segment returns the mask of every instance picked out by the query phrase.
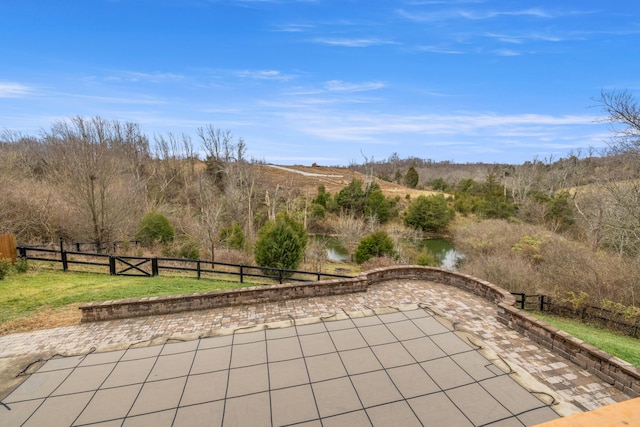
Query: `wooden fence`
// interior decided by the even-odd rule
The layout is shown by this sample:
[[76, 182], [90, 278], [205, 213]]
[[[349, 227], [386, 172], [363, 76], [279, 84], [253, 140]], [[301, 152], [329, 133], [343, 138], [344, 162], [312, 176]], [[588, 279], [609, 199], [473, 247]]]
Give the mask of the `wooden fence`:
[[16, 258], [16, 245], [15, 236], [11, 235], [0, 235], [0, 259], [9, 259], [13, 265], [15, 264]]
[[235, 276], [242, 284], [247, 277], [270, 279], [279, 283], [290, 282], [319, 281], [324, 279], [341, 278], [348, 278], [352, 276], [324, 273], [263, 267], [210, 261], [175, 258], [125, 256], [64, 250], [62, 245], [60, 249], [50, 249], [41, 247], [25, 246], [17, 246], [17, 252], [21, 258], [32, 261], [62, 264], [62, 271], [68, 271], [72, 268], [76, 271], [87, 271], [77, 266], [88, 266], [93, 270], [108, 272], [110, 275], [137, 276], [151, 277], [158, 276], [164, 271], [181, 272], [186, 275], [200, 279], [206, 276], [217, 275]]

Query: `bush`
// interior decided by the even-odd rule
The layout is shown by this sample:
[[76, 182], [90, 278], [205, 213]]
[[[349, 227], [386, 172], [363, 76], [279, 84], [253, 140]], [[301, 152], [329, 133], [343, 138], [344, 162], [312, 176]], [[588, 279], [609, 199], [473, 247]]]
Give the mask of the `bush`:
[[0, 258], [0, 280], [4, 279], [11, 271], [13, 268], [9, 259], [4, 258]]
[[434, 253], [429, 250], [426, 246], [418, 255], [415, 262], [417, 265], [424, 266], [438, 266], [439, 264]]
[[637, 305], [637, 297], [640, 293], [640, 267], [635, 259], [629, 259], [601, 251], [593, 251], [589, 245], [567, 239], [540, 226], [516, 223], [505, 220], [486, 220], [479, 222], [470, 222], [453, 230], [456, 249], [465, 254], [465, 260], [460, 266], [459, 271], [491, 282], [512, 292], [539, 293], [565, 299], [570, 295], [579, 297], [581, 304], [601, 305], [606, 300], [627, 305]]
[[140, 223], [138, 230], [136, 234], [136, 239], [141, 241], [142, 244], [147, 245], [151, 245], [158, 242], [165, 244], [173, 241], [175, 231], [165, 216], [156, 212], [150, 212], [144, 216]]
[[307, 237], [302, 224], [297, 223], [286, 215], [277, 218], [275, 222], [271, 221], [260, 229], [254, 251], [255, 259], [256, 263], [260, 266], [280, 269], [293, 270], [297, 268], [302, 259], [307, 240]]
[[428, 196], [421, 195], [407, 207], [404, 221], [406, 226], [423, 231], [437, 232], [441, 231], [447, 227], [454, 215], [443, 195]]
[[196, 260], [200, 258], [200, 251], [198, 243], [193, 240], [188, 240], [181, 245], [178, 251], [178, 257], [186, 259], [192, 259]]
[[244, 233], [242, 229], [238, 223], [233, 223], [233, 226], [223, 229], [220, 233], [220, 239], [229, 249], [233, 249], [242, 250], [245, 244], [245, 237]]
[[419, 182], [419, 175], [415, 168], [412, 165], [408, 170], [404, 177], [404, 183], [407, 187], [412, 188], [416, 188]]
[[27, 260], [23, 258], [18, 258], [15, 263], [13, 267], [14, 269], [17, 273], [26, 273], [28, 270], [29, 265], [28, 264]]
[[391, 257], [395, 255], [394, 246], [393, 242], [386, 232], [379, 231], [371, 234], [362, 239], [355, 252], [354, 257], [356, 263], [361, 264], [372, 258], [385, 256], [386, 255]]
[[365, 209], [366, 216], [374, 217], [381, 223], [385, 222], [390, 218], [391, 214], [390, 202], [384, 195], [380, 189], [376, 189], [369, 194], [369, 195]]

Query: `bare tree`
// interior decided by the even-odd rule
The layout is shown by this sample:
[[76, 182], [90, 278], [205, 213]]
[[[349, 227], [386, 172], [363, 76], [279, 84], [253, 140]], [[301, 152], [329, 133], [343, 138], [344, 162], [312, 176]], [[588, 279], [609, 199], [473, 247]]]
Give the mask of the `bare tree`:
[[[97, 117], [89, 119], [75, 117], [67, 121], [60, 121], [54, 124], [49, 132], [44, 132], [42, 142], [46, 149], [47, 172], [64, 196], [76, 208], [76, 213], [81, 220], [79, 224], [86, 236], [101, 245], [120, 236], [129, 236], [136, 217], [134, 213], [138, 207], [141, 196], [131, 173], [131, 152], [137, 152], [144, 137], [135, 131], [129, 135], [118, 132], [120, 125]], [[134, 130], [134, 125], [128, 128]]]
[[227, 216], [225, 197], [209, 179], [204, 174], [200, 174], [198, 181], [198, 202], [196, 218], [198, 229], [194, 237], [209, 249], [211, 262], [215, 261], [216, 247], [219, 241], [219, 237]]
[[640, 106], [633, 95], [628, 90], [607, 92], [602, 91], [600, 97], [597, 101], [599, 105], [608, 115], [606, 119], [611, 125], [613, 136], [609, 146], [609, 154], [616, 156], [622, 160], [622, 166], [626, 166], [635, 171], [635, 175], [629, 180], [621, 181], [617, 179], [611, 179], [602, 183], [600, 187], [602, 200], [598, 205], [598, 210], [600, 214], [599, 229], [602, 235], [602, 241], [606, 246], [614, 248], [619, 254], [636, 256], [640, 255], [640, 183], [638, 179], [638, 172], [640, 165]]
[[640, 106], [632, 93], [626, 90], [618, 91], [615, 90], [610, 92], [602, 91], [599, 99], [596, 100], [598, 106], [604, 110], [608, 115], [605, 120], [611, 124], [611, 129], [614, 137], [610, 146], [611, 150], [614, 154], [622, 154], [631, 155], [635, 157], [640, 155]]
[[367, 227], [364, 219], [351, 213], [347, 213], [341, 212], [340, 216], [338, 217], [333, 226], [334, 231], [337, 235], [338, 238], [349, 254], [350, 258], [353, 258], [354, 252], [360, 241], [365, 235]]
[[312, 269], [317, 272], [321, 272], [323, 269], [328, 259], [328, 247], [326, 241], [319, 239], [310, 239], [305, 249], [305, 259], [312, 265]]

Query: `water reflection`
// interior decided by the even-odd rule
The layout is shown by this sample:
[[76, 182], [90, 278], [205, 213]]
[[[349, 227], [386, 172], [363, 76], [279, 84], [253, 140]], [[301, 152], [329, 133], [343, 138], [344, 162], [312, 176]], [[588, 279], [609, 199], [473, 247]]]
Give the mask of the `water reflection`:
[[463, 254], [456, 250], [451, 242], [445, 239], [424, 239], [423, 244], [435, 257], [439, 267], [451, 270], [456, 270], [459, 262], [463, 259]]
[[[430, 252], [434, 254], [438, 266], [450, 270], [456, 270], [458, 264], [464, 255], [456, 250], [451, 242], [445, 239], [425, 239], [420, 243], [427, 247]], [[316, 236], [312, 238], [321, 239], [326, 244], [328, 260], [334, 262], [349, 262], [349, 255], [347, 250], [342, 246], [337, 238], [329, 236]]]

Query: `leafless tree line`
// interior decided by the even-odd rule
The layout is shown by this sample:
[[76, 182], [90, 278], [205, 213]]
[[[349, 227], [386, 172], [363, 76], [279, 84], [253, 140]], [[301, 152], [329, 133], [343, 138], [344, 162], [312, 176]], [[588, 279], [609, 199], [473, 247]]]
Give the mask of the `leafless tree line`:
[[229, 131], [222, 131], [211, 125], [196, 130], [199, 139], [194, 142], [189, 135], [156, 135], [152, 144], [138, 124], [99, 118], [74, 117], [68, 120], [57, 122], [36, 136], [4, 131], [0, 138], [0, 233], [14, 234], [23, 243], [56, 240], [60, 237], [69, 240], [103, 242], [132, 238], [144, 213], [158, 211], [170, 218], [182, 233], [207, 249], [213, 259], [221, 228], [237, 221], [251, 239], [255, 233], [254, 215], [259, 181], [246, 158], [246, 145], [242, 139], [236, 140]]

